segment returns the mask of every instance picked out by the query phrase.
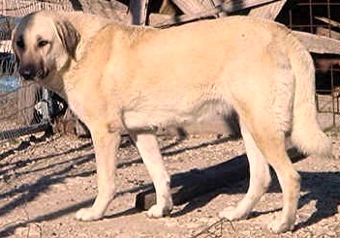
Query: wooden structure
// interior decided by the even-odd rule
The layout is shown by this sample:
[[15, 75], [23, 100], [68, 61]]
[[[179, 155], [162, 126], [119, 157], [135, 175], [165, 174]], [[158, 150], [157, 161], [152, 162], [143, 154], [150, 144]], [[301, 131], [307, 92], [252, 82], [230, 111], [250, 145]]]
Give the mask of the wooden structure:
[[[149, 0], [130, 0], [130, 7], [132, 18], [132, 24], [141, 25], [145, 25], [147, 21], [151, 26], [158, 27], [168, 27], [175, 25], [206, 18], [216, 18], [226, 16], [232, 13], [239, 12], [242, 10], [248, 9], [250, 11], [246, 14], [256, 17], [260, 17], [274, 20], [286, 1], [286, 0], [279, 1], [277, 0], [228, 0], [224, 1], [218, 0], [204, 0], [200, 1], [196, 0], [164, 0], [160, 9], [160, 13], [152, 13], [148, 15]], [[178, 9], [184, 14], [178, 15], [176, 9]], [[162, 14], [163, 11], [172, 13], [171, 15], [167, 14]]]

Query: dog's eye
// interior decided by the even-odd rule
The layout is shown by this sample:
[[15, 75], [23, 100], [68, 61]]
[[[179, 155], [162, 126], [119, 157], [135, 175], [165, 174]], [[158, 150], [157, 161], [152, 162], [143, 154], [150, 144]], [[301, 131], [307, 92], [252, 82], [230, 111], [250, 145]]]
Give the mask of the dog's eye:
[[25, 45], [23, 39], [19, 39], [16, 43], [17, 47], [21, 49], [24, 49]]
[[45, 46], [49, 43], [47, 40], [42, 40], [38, 42], [38, 46], [39, 48], [43, 48]]

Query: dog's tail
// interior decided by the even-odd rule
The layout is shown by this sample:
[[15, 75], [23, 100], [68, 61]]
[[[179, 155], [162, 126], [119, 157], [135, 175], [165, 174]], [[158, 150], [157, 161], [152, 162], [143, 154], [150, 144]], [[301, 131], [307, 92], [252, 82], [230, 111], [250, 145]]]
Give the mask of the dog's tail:
[[293, 120], [291, 136], [292, 142], [304, 153], [327, 157], [332, 157], [331, 141], [321, 129], [317, 120], [317, 113], [315, 103], [315, 70], [312, 58], [304, 46], [294, 37], [290, 43], [289, 49], [290, 63], [295, 75], [295, 89], [293, 109]]

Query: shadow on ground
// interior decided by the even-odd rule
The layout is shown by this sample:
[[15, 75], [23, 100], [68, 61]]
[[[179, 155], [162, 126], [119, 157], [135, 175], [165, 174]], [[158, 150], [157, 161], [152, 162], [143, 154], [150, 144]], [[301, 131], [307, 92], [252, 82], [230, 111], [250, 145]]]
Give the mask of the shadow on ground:
[[[307, 192], [300, 198], [299, 207], [302, 207], [307, 204], [312, 200], [316, 201], [316, 211], [309, 219], [297, 225], [296, 230], [316, 223], [323, 219], [330, 217], [337, 213], [337, 207], [340, 201], [340, 172], [301, 172], [300, 174], [302, 179], [301, 190]], [[78, 173], [74, 171], [76, 166], [83, 164], [93, 159], [94, 155], [91, 153], [85, 156], [72, 158], [72, 163], [74, 166], [68, 166], [53, 173], [39, 178], [35, 183], [23, 185], [0, 195], [0, 199], [2, 198], [20, 194], [9, 203], [0, 208], [0, 217], [22, 205], [33, 200], [42, 193], [48, 189], [51, 185], [60, 183], [66, 178], [80, 176], [87, 176], [92, 175], [95, 171], [85, 171]], [[180, 211], [171, 215], [174, 217], [179, 216], [204, 206], [212, 200], [213, 198], [222, 193], [228, 194], [245, 193], [248, 185], [248, 178], [242, 179], [213, 190], [204, 195], [189, 201], [185, 207]], [[30, 220], [26, 220], [8, 224], [0, 228], [0, 237], [8, 237], [12, 235], [17, 228], [26, 226], [31, 223], [53, 220], [66, 214], [73, 213], [83, 207], [89, 207], [95, 199], [91, 198], [80, 203], [62, 208], [54, 212], [43, 215]], [[163, 150], [165, 156], [174, 154], [215, 144], [226, 143], [227, 139], [221, 138], [195, 146], [178, 150], [169, 150], [181, 141], [166, 146]], [[144, 189], [148, 189], [152, 187], [151, 183], [131, 188], [125, 191], [118, 192], [117, 196], [127, 193], [134, 193]], [[128, 208], [127, 210], [119, 213], [108, 216], [105, 218], [117, 218], [139, 212], [136, 208]], [[281, 192], [277, 181], [274, 177], [273, 183], [268, 193], [276, 193]], [[186, 173], [176, 174], [171, 177], [174, 180], [181, 176], [188, 176], [192, 171]], [[57, 154], [33, 159], [33, 160], [52, 159]], [[128, 161], [124, 166], [128, 166], [134, 163], [140, 163], [141, 159]], [[238, 161], [246, 160], [246, 156], [242, 155], [234, 159]], [[253, 212], [253, 216], [259, 215], [260, 213]], [[61, 166], [58, 164], [48, 165], [51, 166]], [[1, 170], [0, 174], [6, 172], [6, 170]], [[268, 209], [268, 213], [273, 211]], [[91, 145], [85, 145], [86, 148]], [[77, 149], [85, 149], [81, 147]], [[37, 171], [29, 171], [33, 173]], [[123, 166], [121, 163], [119, 167]], [[71, 151], [65, 153], [71, 153]]]

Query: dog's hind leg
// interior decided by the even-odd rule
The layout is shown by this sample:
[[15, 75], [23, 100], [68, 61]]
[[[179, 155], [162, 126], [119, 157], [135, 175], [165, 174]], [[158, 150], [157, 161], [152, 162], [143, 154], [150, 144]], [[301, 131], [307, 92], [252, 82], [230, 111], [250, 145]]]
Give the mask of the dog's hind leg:
[[[252, 111], [252, 115], [256, 117], [248, 120], [246, 125], [256, 144], [268, 162], [273, 168], [276, 173], [282, 189], [283, 197], [283, 204], [282, 215], [274, 220], [268, 225], [269, 229], [276, 233], [284, 232], [293, 229], [296, 218], [297, 207], [298, 203], [300, 187], [300, 177], [289, 158], [286, 151], [285, 144], [285, 137], [284, 132], [279, 130], [279, 126], [275, 124], [275, 120], [270, 120], [270, 115], [265, 115]], [[272, 123], [265, 123], [266, 121]]]
[[151, 133], [145, 133], [141, 134], [133, 134], [132, 136], [138, 149], [144, 163], [145, 164], [153, 182], [156, 192], [156, 204], [151, 207], [146, 214], [150, 217], [157, 218], [167, 215], [169, 215], [173, 207], [172, 197], [170, 191], [170, 177], [167, 172], [160, 151], [156, 136]]
[[226, 218], [229, 220], [237, 220], [246, 218], [251, 211], [264, 193], [266, 192], [271, 180], [268, 163], [264, 157], [262, 153], [257, 146], [252, 136], [244, 125], [241, 124], [241, 133], [245, 144], [247, 156], [248, 157], [250, 173], [250, 181], [248, 190], [246, 196], [240, 201], [236, 207], [228, 207], [219, 214], [221, 218]]

